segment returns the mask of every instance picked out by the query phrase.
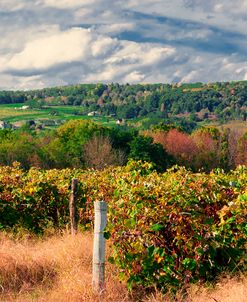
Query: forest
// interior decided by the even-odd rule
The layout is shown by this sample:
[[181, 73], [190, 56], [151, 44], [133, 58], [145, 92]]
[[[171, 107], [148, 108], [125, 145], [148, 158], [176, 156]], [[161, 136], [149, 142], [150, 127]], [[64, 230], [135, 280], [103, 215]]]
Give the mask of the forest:
[[[130, 159], [146, 161], [153, 163], [158, 171], [163, 171], [175, 164], [182, 165], [195, 171], [202, 169], [208, 171], [217, 167], [229, 170], [247, 162], [247, 139], [246, 128], [242, 126], [246, 120], [247, 112], [247, 80], [237, 82], [200, 83], [188, 84], [138, 84], [134, 85], [106, 84], [85, 84], [28, 91], [0, 91], [0, 104], [24, 104], [37, 111], [27, 110], [27, 118], [33, 117], [33, 121], [26, 121], [21, 128], [15, 130], [6, 128], [0, 131], [0, 164], [9, 165], [18, 160], [25, 169], [35, 166], [46, 169], [55, 168], [93, 168], [102, 169], [108, 165], [125, 165]], [[58, 126], [41, 129], [34, 117], [40, 111], [44, 116], [45, 108], [49, 108], [49, 120]], [[232, 128], [215, 126], [221, 124], [230, 123], [234, 120], [240, 124], [241, 130]], [[71, 121], [57, 120], [61, 114], [61, 108], [67, 108], [71, 115], [67, 118]], [[88, 121], [90, 114], [106, 119], [106, 124]], [[18, 120], [17, 114], [25, 114], [25, 110], [16, 110], [9, 108], [10, 115], [13, 110], [13, 117]], [[8, 116], [2, 120], [8, 126]], [[100, 159], [98, 153], [102, 154]]]
[[133, 85], [127, 84], [121, 85], [117, 83], [107, 84], [83, 84], [70, 86], [47, 88], [39, 90], [21, 91], [0, 91], [0, 104], [24, 103], [34, 108], [59, 105], [67, 105], [80, 106], [80, 110], [74, 113], [80, 115], [87, 114], [91, 112], [95, 112], [100, 115], [109, 116], [113, 116], [119, 119], [148, 119], [147, 126], [163, 121], [167, 123], [174, 122], [185, 127], [190, 131], [195, 129], [197, 122], [204, 121], [208, 122], [213, 121], [218, 121], [222, 123], [232, 120], [237, 120], [246, 121], [247, 113], [247, 81], [241, 81], [237, 82], [222, 82], [203, 84], [204, 83], [184, 84], [139, 84]]
[[72, 120], [54, 129], [38, 130], [26, 125], [17, 130], [9, 129], [0, 130], [0, 165], [11, 165], [15, 161], [19, 162], [24, 170], [33, 167], [38, 167], [44, 169], [59, 168], [86, 168], [103, 169], [107, 166], [124, 166], [130, 160], [139, 160], [152, 163], [157, 171], [162, 172], [176, 164], [197, 171], [201, 170], [209, 171], [215, 168], [221, 168], [227, 171], [241, 165], [247, 165], [247, 133], [235, 132], [229, 129], [219, 129], [211, 126], [199, 128], [191, 133], [187, 133], [183, 129], [172, 124], [161, 123], [151, 127], [147, 130], [139, 131], [135, 129], [125, 129], [120, 126], [110, 127], [90, 121], [78, 120]]

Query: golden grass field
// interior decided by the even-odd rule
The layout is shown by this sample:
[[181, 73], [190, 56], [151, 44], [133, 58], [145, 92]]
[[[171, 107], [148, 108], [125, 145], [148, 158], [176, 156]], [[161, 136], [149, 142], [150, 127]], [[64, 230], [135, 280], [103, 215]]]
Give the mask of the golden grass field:
[[241, 121], [232, 121], [225, 124], [216, 126], [221, 130], [221, 129], [223, 130], [227, 129], [227, 128], [234, 132], [239, 133], [241, 135], [242, 135], [247, 132], [247, 122]]
[[4, 108], [0, 107], [0, 120], [2, 119], [9, 118], [13, 118], [18, 117], [22, 118], [26, 116], [32, 116], [39, 115], [39, 112], [34, 110], [24, 110], [16, 109], [16, 110], [12, 108]]
[[14, 239], [9, 235], [0, 234], [0, 302], [29, 302], [33, 301], [46, 302], [95, 302], [99, 301], [108, 302], [131, 302], [135, 301], [152, 302], [180, 301], [193, 302], [245, 302], [247, 295], [247, 279], [243, 276], [238, 279], [232, 279], [228, 277], [223, 278], [218, 282], [214, 288], [208, 288], [197, 285], [190, 286], [187, 290], [188, 296], [181, 299], [181, 294], [178, 294], [177, 298], [173, 299], [168, 295], [165, 296], [159, 293], [154, 293], [148, 296], [143, 297], [141, 293], [137, 293], [133, 296], [129, 295], [124, 284], [120, 283], [116, 277], [117, 273], [115, 268], [107, 263], [106, 272], [106, 289], [105, 294], [99, 297], [93, 293], [91, 286], [92, 235], [89, 233], [73, 236], [66, 234], [47, 237], [46, 239], [34, 239], [29, 236], [22, 236], [22, 239]]

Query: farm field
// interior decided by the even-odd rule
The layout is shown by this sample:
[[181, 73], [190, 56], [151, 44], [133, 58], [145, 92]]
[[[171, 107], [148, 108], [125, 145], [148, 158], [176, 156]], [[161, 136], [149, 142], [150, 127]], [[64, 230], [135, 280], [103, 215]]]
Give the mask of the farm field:
[[90, 120], [104, 124], [110, 126], [116, 124], [116, 120], [112, 118], [108, 117], [100, 116], [94, 116], [90, 117], [85, 114], [81, 114], [82, 108], [81, 106], [48, 106], [43, 109], [36, 109], [38, 108], [30, 109], [26, 109], [24, 110], [20, 108], [24, 105], [23, 104], [16, 103], [18, 104], [8, 104], [0, 105], [0, 120], [11, 123], [32, 120], [55, 120], [64, 121], [76, 119]]
[[[205, 120], [203, 121], [197, 122], [197, 124], [198, 128], [205, 127], [215, 127], [222, 131], [222, 132], [227, 129], [229, 129], [234, 132], [236, 132], [242, 135], [246, 132], [247, 132], [247, 123], [246, 121], [234, 120], [221, 124], [218, 122]], [[153, 118], [145, 117], [137, 117], [139, 118], [130, 119], [126, 121], [127, 125], [133, 128], [141, 129], [144, 128], [148, 128], [153, 124], [152, 119]], [[162, 122], [162, 119], [159, 121]]]
[[[234, 132], [236, 132], [242, 134], [246, 133], [247, 131], [247, 122], [241, 121], [243, 122], [239, 121], [230, 121], [232, 122], [228, 122], [222, 125], [220, 125], [216, 124], [215, 126], [219, 128], [220, 129], [227, 129], [227, 128]], [[211, 124], [213, 125], [215, 124]]]
[[[19, 122], [23, 122], [32, 120], [41, 122], [47, 120], [57, 121], [59, 125], [69, 120], [88, 120], [100, 123], [106, 126], [116, 126], [116, 118], [104, 116], [89, 116], [85, 113], [83, 113], [83, 107], [79, 106], [59, 105], [61, 106], [56, 105], [48, 106], [42, 109], [35, 108], [22, 110], [21, 108], [24, 104], [17, 103], [15, 104], [0, 104], [0, 121], [3, 121], [11, 123]], [[240, 134], [244, 134], [247, 130], [247, 123], [243, 121], [234, 121], [221, 124], [213, 122], [209, 123], [201, 122], [197, 124], [200, 126], [214, 126], [220, 129], [220, 130], [224, 130], [228, 128], [232, 131], [234, 131]], [[152, 118], [141, 118], [136, 118], [127, 120], [126, 123], [129, 127], [136, 128], [140, 128], [147, 127], [144, 125], [152, 125]]]

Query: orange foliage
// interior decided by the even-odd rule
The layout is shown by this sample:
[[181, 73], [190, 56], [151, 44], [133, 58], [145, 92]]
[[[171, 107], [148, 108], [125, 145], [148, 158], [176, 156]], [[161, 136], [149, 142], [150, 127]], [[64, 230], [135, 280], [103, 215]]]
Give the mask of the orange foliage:
[[181, 132], [176, 129], [171, 129], [167, 134], [165, 140], [165, 148], [168, 153], [172, 155], [177, 159], [179, 163], [186, 164], [187, 162], [190, 166], [193, 160], [193, 159], [197, 152], [197, 147], [190, 135]]
[[143, 134], [149, 136], [153, 138], [153, 142], [156, 143], [160, 143], [163, 147], [165, 150], [166, 144], [166, 140], [167, 132], [163, 131], [157, 131], [153, 132], [151, 131], [147, 131]]
[[246, 135], [239, 139], [237, 149], [236, 161], [236, 165], [240, 165], [239, 164], [243, 165], [247, 165], [247, 135]]
[[111, 142], [109, 137], [99, 136], [95, 135], [85, 144], [84, 149], [85, 160], [87, 167], [98, 169], [102, 169], [106, 167], [111, 165], [115, 166], [119, 165], [123, 165], [126, 159], [123, 151], [121, 151], [113, 149]]

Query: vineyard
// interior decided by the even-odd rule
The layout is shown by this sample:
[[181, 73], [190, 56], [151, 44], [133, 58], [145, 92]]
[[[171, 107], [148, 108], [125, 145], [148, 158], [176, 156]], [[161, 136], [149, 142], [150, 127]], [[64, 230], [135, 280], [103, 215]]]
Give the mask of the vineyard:
[[75, 177], [79, 180], [78, 208], [79, 212], [78, 220], [81, 231], [93, 228], [93, 200], [105, 200], [108, 204], [108, 224], [105, 234], [111, 245], [111, 255], [108, 260], [119, 268], [119, 277], [127, 282], [129, 289], [136, 287], [165, 289], [167, 285], [177, 288], [182, 283], [211, 280], [219, 273], [223, 271], [239, 272], [246, 270], [247, 214], [247, 168], [241, 165], [235, 170], [225, 174], [223, 170], [217, 169], [209, 173], [193, 173], [181, 167], [175, 167], [162, 174], [156, 173], [151, 164], [138, 162], [130, 162], [126, 167], [108, 168], [102, 171], [73, 169], [55, 170], [42, 170], [34, 168], [27, 171], [22, 170], [19, 164], [15, 163], [11, 166], [0, 166], [0, 229], [8, 231], [17, 232], [21, 229], [27, 229], [32, 232], [40, 234], [51, 228], [56, 229], [65, 229], [69, 223], [69, 200], [71, 179]]

